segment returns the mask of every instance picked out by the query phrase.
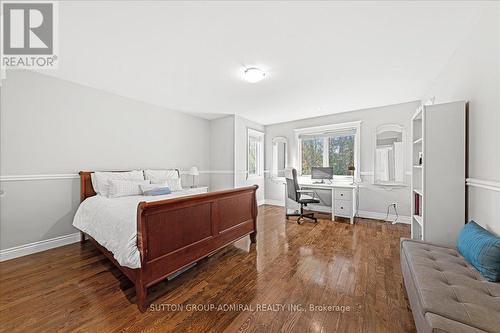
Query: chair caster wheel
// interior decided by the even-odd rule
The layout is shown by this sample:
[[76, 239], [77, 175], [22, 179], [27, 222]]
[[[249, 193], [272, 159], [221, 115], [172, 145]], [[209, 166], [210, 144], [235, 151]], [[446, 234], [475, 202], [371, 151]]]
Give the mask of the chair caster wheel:
[[298, 220], [297, 218], [297, 224], [302, 225], [303, 221], [300, 217]]

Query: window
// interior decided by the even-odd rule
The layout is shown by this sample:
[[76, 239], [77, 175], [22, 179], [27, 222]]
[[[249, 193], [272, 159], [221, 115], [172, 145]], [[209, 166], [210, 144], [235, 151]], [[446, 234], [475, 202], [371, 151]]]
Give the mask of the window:
[[247, 139], [247, 173], [248, 177], [255, 177], [263, 175], [263, 141], [264, 133], [254, 130], [248, 128]]
[[354, 144], [355, 138], [354, 133], [350, 135], [346, 135], [330, 137], [328, 139], [328, 166], [333, 167], [334, 175], [350, 175], [349, 166], [354, 164]]
[[348, 168], [351, 164], [356, 168], [355, 175], [358, 179], [359, 171], [359, 134], [360, 122], [353, 122], [351, 123], [337, 124], [296, 130], [299, 147], [300, 169], [299, 171], [301, 175], [310, 175], [312, 167], [332, 167], [335, 176], [339, 178], [352, 175]]
[[302, 139], [302, 174], [307, 175], [311, 175], [311, 168], [318, 166], [323, 166], [323, 154], [324, 142], [323, 138], [312, 138], [308, 139]]

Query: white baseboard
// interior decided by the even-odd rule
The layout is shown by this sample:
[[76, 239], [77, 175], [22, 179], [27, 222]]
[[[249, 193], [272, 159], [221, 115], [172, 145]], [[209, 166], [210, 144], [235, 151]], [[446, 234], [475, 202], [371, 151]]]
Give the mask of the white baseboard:
[[[67, 235], [45, 240], [10, 248], [8, 249], [0, 250], [0, 262], [28, 255], [66, 245], [78, 242], [80, 239], [80, 233], [75, 233], [73, 234]], [[385, 220], [387, 214], [367, 211], [358, 211], [358, 217], [381, 220]], [[268, 199], [258, 202], [258, 206], [264, 204], [284, 207], [284, 203], [279, 200], [273, 200]], [[401, 223], [410, 224], [412, 219], [408, 216], [402, 216], [400, 215], [396, 223]], [[390, 214], [387, 221], [394, 221], [397, 216]]]
[[[359, 211], [358, 214], [359, 217], [366, 218], [381, 220], [386, 220], [386, 214], [377, 212], [365, 211]], [[280, 200], [266, 199], [264, 204], [277, 206], [284, 207], [284, 202]], [[397, 218], [397, 223], [411, 224], [411, 216], [405, 216], [399, 215], [398, 220]], [[314, 210], [326, 213], [330, 213], [330, 207], [323, 207], [319, 206], [314, 208]], [[386, 221], [393, 221], [396, 219], [396, 215], [390, 213]]]
[[[373, 212], [369, 211], [363, 211], [359, 210], [357, 215], [362, 218], [366, 218], [387, 221], [391, 222], [395, 220], [397, 216], [393, 214], [389, 214], [388, 218], [386, 219], [386, 213]], [[399, 215], [398, 220], [397, 218], [397, 223], [411, 224], [411, 218], [412, 217], [408, 216]]]
[[265, 199], [264, 204], [269, 205], [279, 206], [284, 207], [284, 202], [280, 201], [282, 200]]
[[262, 201], [258, 201], [257, 204], [259, 206], [266, 204], [266, 201], [264, 200], [260, 200]]
[[313, 204], [309, 204], [306, 209], [322, 213], [330, 214], [331, 212], [331, 208], [332, 207], [328, 206]]
[[2, 250], [0, 250], [0, 262], [24, 256], [58, 247], [74, 243], [80, 241], [80, 233], [76, 233], [67, 235], [45, 240], [35, 242]]

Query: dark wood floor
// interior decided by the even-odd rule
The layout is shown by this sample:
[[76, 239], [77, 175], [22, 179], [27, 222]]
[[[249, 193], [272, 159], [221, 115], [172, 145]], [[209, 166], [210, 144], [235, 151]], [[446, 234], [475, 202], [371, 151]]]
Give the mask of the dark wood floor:
[[[88, 242], [82, 248], [79, 243], [0, 263], [0, 332], [119, 332], [301, 332], [416, 332], [402, 283], [399, 260], [399, 238], [409, 236], [409, 226], [359, 219], [354, 226], [345, 223], [320, 220], [318, 224], [308, 223], [297, 225], [294, 221], [285, 222], [283, 208], [262, 205], [259, 209], [257, 247], [245, 239], [220, 251], [213, 256], [167, 283], [163, 283], [153, 288], [153, 309], [141, 314], [133, 303], [135, 295], [133, 286], [115, 267]], [[310, 305], [339, 307], [310, 309]], [[227, 307], [206, 310], [197, 307]]]

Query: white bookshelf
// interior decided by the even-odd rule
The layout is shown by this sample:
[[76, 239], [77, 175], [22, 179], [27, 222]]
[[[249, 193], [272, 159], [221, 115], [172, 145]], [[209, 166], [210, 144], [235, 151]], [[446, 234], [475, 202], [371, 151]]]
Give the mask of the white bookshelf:
[[[455, 245], [458, 234], [465, 222], [466, 203], [465, 198], [466, 154], [466, 101], [422, 106], [417, 110], [412, 118], [411, 125], [412, 146], [411, 209], [412, 222], [411, 227], [411, 238], [418, 239], [448, 245]], [[418, 157], [422, 154], [422, 164]]]

